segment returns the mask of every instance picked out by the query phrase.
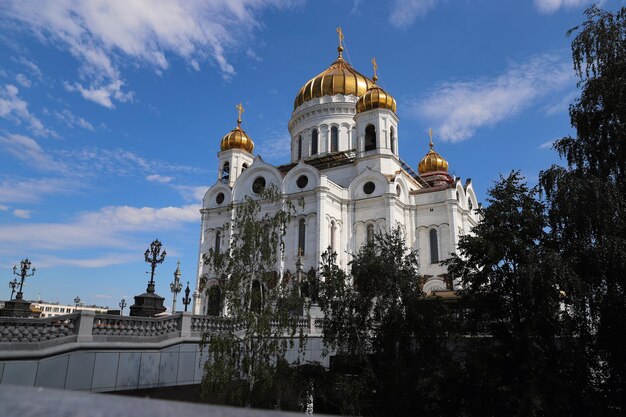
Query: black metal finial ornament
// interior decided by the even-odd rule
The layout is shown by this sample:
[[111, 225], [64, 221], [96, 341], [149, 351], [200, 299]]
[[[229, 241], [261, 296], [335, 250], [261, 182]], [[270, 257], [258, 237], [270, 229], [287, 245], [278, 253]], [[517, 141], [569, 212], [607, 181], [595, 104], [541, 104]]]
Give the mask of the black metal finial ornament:
[[20, 262], [20, 268], [18, 273], [17, 266], [13, 266], [13, 273], [20, 277], [19, 289], [15, 297], [16, 300], [23, 300], [23, 293], [22, 291], [25, 278], [29, 277], [34, 275], [36, 271], [36, 268], [32, 268], [32, 270], [29, 274], [28, 272], [31, 268], [31, 262], [26, 258]]
[[120, 311], [120, 315], [123, 315], [123, 311], [127, 304], [126, 300], [123, 297], [119, 303], [119, 306], [121, 310]]
[[151, 267], [151, 276], [146, 292], [152, 295], [155, 291], [155, 285], [154, 278], [155, 270], [156, 266], [164, 261], [166, 254], [167, 254], [164, 249], [161, 253], [162, 243], [157, 239], [151, 243], [149, 248], [145, 252], [145, 262], [150, 263]]
[[185, 306], [185, 307], [184, 311], [187, 312], [188, 310], [188, 306], [191, 302], [190, 293], [189, 281], [188, 280], [187, 285], [185, 291], [185, 296], [182, 301]]
[[81, 300], [78, 296], [74, 298], [75, 307], [78, 308], [80, 304]]
[[13, 297], [15, 293], [16, 288], [18, 284], [17, 280], [15, 277], [13, 280], [9, 281], [9, 288], [11, 288], [11, 293], [10, 300], [13, 300]]

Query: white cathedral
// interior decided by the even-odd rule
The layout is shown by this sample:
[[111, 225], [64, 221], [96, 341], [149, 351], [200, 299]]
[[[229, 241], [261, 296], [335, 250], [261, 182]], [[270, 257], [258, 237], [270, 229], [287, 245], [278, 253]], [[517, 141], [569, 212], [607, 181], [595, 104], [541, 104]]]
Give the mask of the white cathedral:
[[418, 164], [417, 173], [399, 157], [400, 135], [395, 99], [377, 84], [376, 64], [374, 59], [374, 75], [371, 79], [358, 72], [342, 56], [341, 31], [338, 58], [325, 70], [304, 84], [295, 98], [293, 112], [288, 124], [291, 140], [291, 162], [280, 166], [271, 165], [253, 154], [254, 142], [241, 127], [242, 106], [238, 105], [239, 115], [236, 127], [221, 139], [217, 179], [205, 194], [201, 211], [201, 233], [197, 276], [193, 308], [194, 314], [218, 314], [200, 283], [214, 284], [201, 256], [211, 248], [228, 247], [228, 230], [223, 230], [231, 217], [229, 204], [257, 194], [261, 189], [274, 184], [288, 200], [304, 199], [304, 205], [294, 218], [285, 236], [285, 250], [281, 273], [296, 271], [299, 262], [303, 271], [318, 269], [322, 254], [330, 246], [337, 254], [337, 263], [345, 269], [352, 255], [378, 231], [401, 228], [408, 247], [418, 250], [424, 292], [454, 290], [457, 284], [447, 276], [445, 267], [440, 262], [456, 252], [460, 236], [469, 233], [480, 219], [474, 210], [478, 205], [471, 181], [462, 182], [448, 174], [448, 162], [434, 150], [431, 133], [430, 150]]

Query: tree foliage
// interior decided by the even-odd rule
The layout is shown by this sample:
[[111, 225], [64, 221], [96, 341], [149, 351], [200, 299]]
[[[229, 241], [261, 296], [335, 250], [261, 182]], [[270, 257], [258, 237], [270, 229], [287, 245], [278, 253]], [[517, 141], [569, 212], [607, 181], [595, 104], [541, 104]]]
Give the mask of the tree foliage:
[[224, 227], [229, 230], [229, 246], [222, 252], [211, 249], [204, 256], [204, 263], [209, 266], [213, 279], [208, 282], [220, 287], [223, 298], [222, 302], [229, 326], [221, 333], [203, 335], [209, 357], [205, 367], [203, 382], [203, 398], [209, 402], [242, 406], [250, 406], [266, 408], [283, 407], [286, 397], [295, 395], [291, 380], [293, 372], [285, 357], [288, 349], [293, 349], [296, 339], [302, 349], [305, 339], [298, 326], [299, 314], [293, 314], [299, 310], [302, 314], [302, 305], [296, 284], [283, 281], [278, 274], [279, 266], [284, 248], [284, 235], [295, 209], [294, 205], [280, 197], [280, 193], [275, 188], [264, 190], [261, 199], [247, 197], [241, 202], [230, 207], [233, 213], [232, 222]]
[[576, 137], [565, 137], [556, 142], [554, 148], [567, 161], [567, 167], [554, 166], [542, 173], [540, 181], [548, 203], [550, 237], [563, 262], [563, 289], [567, 295], [570, 313], [569, 331], [577, 343], [572, 349], [572, 371], [581, 391], [573, 400], [582, 409], [602, 410], [602, 415], [621, 415], [626, 408], [624, 387], [626, 383], [626, 346], [622, 335], [626, 333], [626, 298], [624, 292], [626, 281], [626, 7], [613, 14], [593, 6], [586, 11], [587, 20], [581, 25], [570, 30], [568, 34], [576, 34], [572, 44], [572, 56], [582, 92], [570, 107], [571, 124], [576, 130]]
[[506, 178], [501, 178], [488, 193], [488, 207], [478, 209], [483, 221], [473, 229], [473, 233], [462, 237], [459, 244], [459, 255], [452, 258], [448, 265], [449, 273], [461, 279], [464, 296], [470, 307], [466, 331], [480, 336], [465, 346], [467, 355], [465, 363], [467, 379], [476, 381], [477, 387], [465, 391], [467, 412], [471, 415], [507, 415], [526, 416], [558, 414], [553, 402], [566, 388], [559, 380], [557, 339], [560, 320], [559, 287], [555, 270], [559, 260], [545, 247], [546, 227], [545, 207], [537, 198], [537, 190], [528, 188], [518, 172], [513, 172]]
[[353, 257], [347, 274], [336, 265], [332, 254], [326, 253], [320, 271], [321, 278], [319, 304], [324, 315], [321, 322], [327, 348], [334, 353], [332, 369], [339, 411], [345, 414], [370, 415], [414, 415], [422, 410], [432, 415], [446, 414], [441, 410], [449, 409], [447, 390], [453, 389], [443, 381], [443, 372], [453, 361], [448, 349], [444, 323], [446, 316], [439, 302], [419, 300], [422, 295], [418, 270], [417, 252], [407, 249], [401, 230], [385, 233], [377, 233], [373, 241], [363, 246]]

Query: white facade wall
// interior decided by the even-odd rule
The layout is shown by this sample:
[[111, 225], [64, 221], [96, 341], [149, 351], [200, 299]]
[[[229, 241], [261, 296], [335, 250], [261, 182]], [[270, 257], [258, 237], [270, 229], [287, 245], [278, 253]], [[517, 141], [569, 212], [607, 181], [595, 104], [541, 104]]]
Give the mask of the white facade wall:
[[[193, 313], [204, 314], [206, 306], [206, 296], [198, 293], [201, 276], [206, 275], [210, 279], [200, 257], [214, 246], [217, 229], [222, 233], [221, 248], [228, 246], [228, 232], [223, 226], [231, 220], [230, 203], [253, 195], [252, 184], [257, 177], [264, 176], [267, 186], [273, 184], [290, 200], [304, 199], [304, 208], [299, 208], [285, 236], [285, 251], [280, 273], [296, 271], [299, 220], [304, 218], [306, 227], [305, 252], [302, 257], [304, 272], [318, 268], [322, 253], [334, 242], [339, 266], [347, 267], [351, 254], [367, 241], [367, 226], [372, 224], [377, 232], [400, 227], [405, 236], [407, 245], [419, 251], [420, 271], [426, 279], [425, 289], [445, 289], [445, 267], [439, 262], [431, 264], [430, 229], [437, 232], [437, 259], [442, 262], [455, 252], [459, 237], [469, 232], [479, 219], [468, 208], [467, 199], [471, 199], [473, 208], [479, 207], [470, 181], [463, 185], [458, 180], [448, 187], [429, 190], [403, 170], [398, 156], [399, 142], [398, 117], [390, 110], [378, 109], [359, 114], [355, 111], [356, 97], [339, 95], [310, 100], [296, 108], [288, 125], [291, 136], [291, 160], [294, 165], [286, 173], [247, 152], [236, 149], [218, 153], [221, 162], [227, 160], [240, 165], [242, 161], [250, 161], [249, 167], [227, 183], [218, 180], [206, 193], [203, 202], [197, 281]], [[305, 162], [330, 154], [330, 130], [334, 125], [339, 129], [339, 152], [346, 152], [354, 156], [354, 161], [338, 166], [317, 168]], [[377, 133], [377, 149], [364, 152], [365, 124], [375, 124]], [[318, 155], [311, 155], [311, 131], [318, 129]], [[308, 184], [302, 189], [297, 186], [297, 179], [304, 175], [308, 176]], [[367, 183], [374, 183], [374, 191], [367, 195], [364, 188]], [[301, 160], [298, 160], [300, 134], [302, 138]], [[216, 203], [219, 194], [224, 196], [222, 203]], [[392, 153], [391, 140], [396, 140]], [[391, 126], [395, 132], [391, 137]]]

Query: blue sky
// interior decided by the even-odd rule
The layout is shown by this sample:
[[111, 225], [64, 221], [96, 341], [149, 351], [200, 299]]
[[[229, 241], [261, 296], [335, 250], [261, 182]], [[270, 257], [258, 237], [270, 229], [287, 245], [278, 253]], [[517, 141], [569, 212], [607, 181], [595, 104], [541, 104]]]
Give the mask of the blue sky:
[[[559, 161], [549, 146], [552, 140], [572, 133], [566, 108], [578, 93], [565, 31], [583, 21], [587, 0], [443, 0], [343, 1], [285, 0], [135, 1], [7, 0], [0, 5], [0, 281], [9, 282], [13, 265], [28, 256], [39, 271], [25, 283], [25, 297], [70, 303], [77, 294], [85, 302], [115, 307], [123, 296], [128, 300], [145, 290], [148, 266], [143, 261], [143, 252], [154, 238], [160, 238], [169, 255], [157, 269], [157, 293], [170, 299], [169, 284], [179, 258], [184, 281], [194, 282], [198, 252], [200, 200], [205, 190], [216, 181], [216, 155], [221, 137], [236, 125], [236, 103], [244, 103], [244, 128], [256, 143], [255, 153], [276, 164], [289, 161], [287, 125], [296, 93], [306, 81], [325, 69], [336, 58], [337, 26], [343, 27], [348, 60], [362, 73], [372, 75], [370, 59], [375, 56], [379, 65], [379, 82], [398, 102], [400, 154], [414, 169], [428, 148], [428, 129], [433, 128], [437, 150], [449, 161], [451, 173], [464, 178], [471, 177], [481, 200], [498, 175], [518, 168], [535, 184], [539, 171]], [[606, 0], [600, 5], [612, 11], [626, 4], [623, 0]], [[8, 284], [0, 284], [0, 298], [8, 298]]]

